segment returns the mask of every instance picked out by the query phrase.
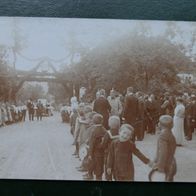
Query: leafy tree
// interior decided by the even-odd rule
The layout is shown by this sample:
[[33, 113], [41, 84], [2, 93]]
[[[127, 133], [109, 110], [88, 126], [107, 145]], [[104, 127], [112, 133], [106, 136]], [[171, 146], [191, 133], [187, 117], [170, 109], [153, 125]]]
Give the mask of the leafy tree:
[[70, 77], [82, 85], [89, 87], [89, 91], [93, 93], [100, 88], [105, 88], [108, 92], [112, 87], [122, 92], [124, 90], [129, 86], [135, 87], [135, 89], [147, 92], [170, 90], [180, 81], [176, 75], [181, 68], [181, 67], [190, 64], [190, 59], [181, 51], [179, 47], [164, 37], [156, 37], [140, 35], [135, 33], [104, 46], [101, 46], [95, 49], [79, 63], [72, 67], [72, 71], [69, 72]]
[[[149, 93], [154, 92], [158, 93], [166, 91], [184, 91], [186, 88], [180, 81], [176, 74], [182, 71], [188, 71], [195, 70], [195, 64], [193, 61], [194, 57], [195, 33], [196, 32], [194, 22], [191, 29], [191, 38], [189, 42], [185, 42], [186, 37], [185, 32], [176, 22], [167, 22], [165, 31], [159, 36], [152, 35], [151, 26], [142, 21], [137, 23], [135, 28], [129, 35], [108, 43], [100, 45], [92, 50], [88, 50], [84, 53], [84, 48], [80, 51], [73, 41], [74, 33], [70, 40], [70, 53], [72, 56], [71, 66], [64, 69], [64, 77], [68, 79], [77, 88], [84, 86], [88, 89], [87, 91], [89, 95], [94, 96], [96, 91], [101, 88], [107, 89], [108, 93], [111, 88], [114, 88], [123, 94], [128, 86], [133, 86], [136, 90], [140, 90]], [[76, 51], [81, 52], [82, 50], [85, 55], [81, 55], [79, 64], [73, 61]], [[54, 92], [62, 97], [64, 96], [60, 89]]]
[[44, 90], [42, 85], [38, 84], [32, 85], [34, 84], [29, 83], [25, 83], [27, 84], [24, 84], [22, 88], [18, 91], [17, 96], [17, 100], [19, 100], [23, 102], [24, 102], [29, 99], [31, 98], [32, 100], [36, 100], [40, 98], [46, 98], [46, 94]]
[[8, 66], [7, 59], [8, 55], [8, 51], [6, 47], [7, 46], [1, 45], [0, 46], [0, 100], [4, 101], [8, 100], [10, 87], [10, 81], [7, 77], [11, 71], [10, 67]]
[[48, 86], [49, 86], [48, 90], [48, 94], [49, 94], [53, 95], [55, 99], [55, 103], [57, 103], [57, 104], [69, 102], [69, 100], [70, 96], [71, 96], [69, 92], [67, 92], [63, 85], [58, 83], [49, 83]]

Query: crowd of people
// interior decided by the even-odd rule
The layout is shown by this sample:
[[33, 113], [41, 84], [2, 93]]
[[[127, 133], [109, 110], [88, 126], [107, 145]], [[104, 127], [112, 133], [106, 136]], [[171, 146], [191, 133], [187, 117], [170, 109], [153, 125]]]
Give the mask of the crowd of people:
[[19, 102], [18, 104], [14, 104], [7, 102], [0, 102], [0, 127], [3, 127], [14, 123], [23, 122], [26, 120], [27, 115], [28, 113], [28, 117], [29, 121], [34, 121], [35, 118], [41, 121], [44, 114], [45, 115], [51, 115], [51, 110], [49, 106], [47, 107], [45, 107], [41, 101], [33, 101], [30, 99], [25, 103]]
[[[61, 110], [62, 121], [70, 121], [70, 131], [73, 136], [73, 145], [75, 145], [75, 151], [73, 155], [82, 160], [81, 165], [77, 170], [86, 172], [83, 177], [86, 180], [100, 180], [133, 181], [135, 176], [134, 171], [134, 164], [132, 160], [132, 155], [137, 156], [141, 161], [152, 169], [149, 175], [149, 180], [153, 181], [156, 173], [161, 174], [159, 180], [172, 182], [177, 171], [175, 156], [176, 147], [183, 146], [188, 141], [193, 139], [193, 135], [196, 127], [196, 96], [194, 93], [190, 94], [184, 93], [180, 95], [172, 95], [167, 92], [159, 96], [152, 94], [149, 95], [139, 91], [135, 92], [132, 87], [128, 87], [125, 97], [112, 89], [108, 98], [104, 89], [99, 90], [96, 94], [94, 101], [90, 103], [78, 102], [75, 96], [71, 98], [71, 107], [63, 106]], [[44, 107], [41, 101], [37, 100], [36, 102], [30, 99], [25, 103], [12, 104], [8, 102], [4, 103], [0, 102], [0, 128], [13, 123], [22, 122], [26, 121], [26, 114], [28, 113], [29, 121], [34, 121], [35, 116], [38, 121], [42, 119], [44, 112], [49, 112], [49, 107]], [[135, 141], [144, 141], [146, 133], [153, 135], [158, 134], [157, 151], [153, 160], [142, 153], [137, 147]]]
[[0, 105], [0, 127], [5, 127], [3, 126], [9, 125], [13, 123], [15, 123], [25, 121], [26, 117], [26, 114], [27, 108], [25, 104], [21, 104], [17, 105], [16, 104], [12, 104], [8, 102], [5, 103], [1, 102]]
[[[134, 181], [134, 167], [132, 159], [132, 154], [136, 155], [142, 162], [149, 165], [152, 169], [149, 179], [152, 180], [153, 172], [157, 171], [165, 177], [161, 178], [165, 181], [172, 181], [176, 173], [176, 169], [175, 152], [176, 146], [184, 146], [185, 140], [191, 140], [196, 126], [196, 98], [195, 94], [182, 94], [177, 96], [171, 95], [167, 92], [163, 95], [158, 97], [153, 94], [148, 95], [142, 92], [134, 92], [132, 87], [129, 87], [124, 97], [118, 94], [115, 90], [111, 90], [109, 96], [107, 97], [104, 89], [99, 90], [93, 103], [78, 103], [76, 97], [71, 98], [71, 104], [72, 112], [70, 118], [71, 133], [74, 139], [74, 144], [76, 149], [73, 155], [81, 159], [82, 163], [78, 170], [88, 172], [84, 175], [84, 179], [89, 180], [102, 180], [104, 175], [106, 180]], [[146, 134], [155, 134], [159, 133], [156, 158], [152, 161], [144, 155], [136, 146], [135, 141], [142, 141]]]
[[70, 118], [71, 111], [71, 107], [66, 105], [67, 104], [63, 104], [61, 108], [60, 107], [61, 118], [63, 123], [64, 123], [67, 122], [65, 123], [69, 122]]

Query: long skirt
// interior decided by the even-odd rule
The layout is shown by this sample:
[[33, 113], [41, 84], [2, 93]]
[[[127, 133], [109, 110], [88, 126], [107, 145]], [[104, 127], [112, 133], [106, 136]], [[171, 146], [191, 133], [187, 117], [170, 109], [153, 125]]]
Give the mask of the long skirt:
[[181, 117], [174, 116], [173, 123], [173, 127], [172, 131], [174, 136], [175, 136], [177, 146], [178, 145], [184, 145], [185, 140], [184, 131], [184, 118], [179, 118]]

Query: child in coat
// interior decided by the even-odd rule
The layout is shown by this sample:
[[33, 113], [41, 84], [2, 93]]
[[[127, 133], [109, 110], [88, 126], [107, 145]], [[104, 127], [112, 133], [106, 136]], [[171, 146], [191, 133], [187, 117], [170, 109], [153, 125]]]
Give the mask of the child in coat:
[[93, 165], [93, 170], [96, 177], [96, 180], [102, 180], [102, 176], [104, 171], [104, 150], [102, 146], [103, 138], [106, 132], [106, 130], [103, 126], [103, 116], [100, 114], [95, 114], [93, 117], [93, 122], [94, 124], [91, 137], [89, 143], [89, 160], [91, 160]]
[[[92, 112], [92, 108], [88, 105], [87, 104], [84, 108], [84, 117], [81, 119], [79, 119], [79, 129], [78, 136], [77, 140], [79, 148], [79, 152], [80, 154], [80, 149], [85, 143], [88, 138], [88, 129], [90, 125], [90, 115]], [[85, 168], [86, 159], [82, 160], [82, 159], [84, 159], [79, 156], [82, 161], [82, 163], [80, 167], [79, 166], [78, 171], [87, 171], [86, 166]]]
[[[87, 147], [88, 150], [89, 148], [89, 146], [92, 133], [93, 132], [96, 125], [94, 125], [93, 118], [93, 116], [97, 114], [97, 113], [93, 111], [94, 112], [91, 112], [89, 116], [90, 124], [89, 122], [89, 127], [86, 131], [86, 139], [85, 143]], [[92, 160], [89, 160], [89, 152], [87, 152], [87, 156], [84, 159], [85, 162], [86, 160], [86, 165], [88, 172], [83, 175], [83, 179], [86, 180], [92, 180], [93, 178], [93, 164]]]
[[162, 115], [159, 119], [159, 124], [161, 131], [157, 141], [157, 147], [156, 154], [153, 165], [152, 170], [149, 175], [149, 180], [152, 181], [161, 181], [172, 182], [174, 179], [175, 174], [176, 176], [177, 169], [175, 156], [176, 146], [176, 141], [174, 136], [172, 132], [173, 123], [173, 119], [171, 116], [167, 115]]
[[78, 114], [78, 118], [77, 116], [75, 124], [74, 137], [74, 144], [76, 147], [76, 149], [73, 155], [77, 155], [75, 156], [79, 158], [79, 141], [78, 141], [81, 128], [80, 130], [81, 123], [80, 122], [85, 120], [85, 118], [84, 107], [82, 106], [80, 107], [79, 105]]
[[104, 157], [105, 156], [104, 160], [105, 164], [105, 177], [107, 181], [111, 181], [112, 179], [112, 171], [110, 176], [109, 174], [108, 176], [107, 171], [107, 166], [108, 152], [110, 148], [110, 146], [113, 140], [118, 139], [119, 137], [120, 120], [121, 119], [117, 116], [111, 116], [109, 119], [108, 125], [109, 123], [110, 130], [107, 131], [104, 137], [103, 142], [103, 148], [105, 152], [105, 153]]
[[132, 154], [136, 155], [143, 163], [151, 165], [149, 164], [153, 163], [138, 150], [135, 144], [135, 143], [130, 140], [134, 133], [134, 129], [131, 125], [127, 124], [123, 124], [120, 129], [119, 134], [119, 139], [113, 141], [110, 147], [107, 164], [107, 171], [108, 175], [111, 175], [112, 170], [114, 174], [114, 179], [117, 181], [134, 181], [134, 166], [132, 158]]

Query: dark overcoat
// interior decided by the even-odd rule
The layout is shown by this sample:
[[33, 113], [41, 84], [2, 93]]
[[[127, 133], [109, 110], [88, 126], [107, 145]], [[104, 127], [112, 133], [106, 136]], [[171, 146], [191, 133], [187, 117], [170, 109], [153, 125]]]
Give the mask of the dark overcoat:
[[124, 108], [123, 115], [124, 119], [125, 117], [125, 123], [127, 123], [133, 126], [134, 126], [135, 123], [137, 118], [138, 106], [138, 99], [133, 95], [127, 95], [125, 98]]
[[174, 136], [170, 130], [162, 130], [157, 142], [157, 148], [155, 160], [155, 164], [159, 172], [165, 173], [165, 180], [168, 181], [173, 181], [173, 178], [176, 173], [177, 170], [175, 156], [174, 158], [176, 147], [176, 141]]
[[100, 97], [96, 99], [94, 103], [94, 107], [93, 110], [98, 113], [102, 115], [103, 117], [103, 124], [106, 129], [109, 129], [108, 124], [109, 115], [111, 110], [111, 107], [108, 101], [105, 97], [101, 96]]
[[96, 179], [101, 180], [104, 169], [104, 150], [102, 146], [103, 138], [106, 132], [105, 128], [103, 126], [99, 126], [95, 125], [94, 127], [94, 131], [93, 129], [92, 132], [89, 143], [89, 154], [92, 158], [91, 164], [93, 165], [93, 170], [96, 176]]
[[149, 159], [138, 150], [140, 149], [137, 149], [135, 144], [129, 141], [124, 142], [120, 142], [118, 138], [117, 140], [113, 141], [111, 144], [108, 156], [107, 167], [107, 168], [111, 168], [114, 173], [115, 180], [119, 180], [132, 181], [134, 180], [134, 166], [132, 158], [132, 154], [136, 155], [140, 160], [146, 164], [149, 163]]

